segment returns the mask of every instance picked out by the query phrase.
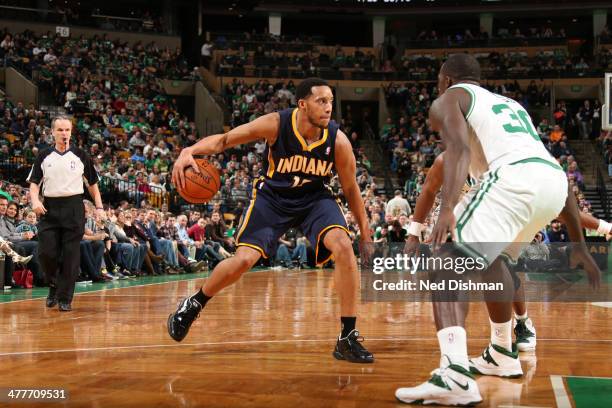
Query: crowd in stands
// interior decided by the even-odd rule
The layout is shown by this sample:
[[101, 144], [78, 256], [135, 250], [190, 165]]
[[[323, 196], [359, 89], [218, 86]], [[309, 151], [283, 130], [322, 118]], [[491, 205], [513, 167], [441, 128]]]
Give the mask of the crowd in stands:
[[491, 37], [487, 31], [482, 27], [478, 31], [470, 29], [466, 29], [460, 32], [451, 30], [447, 30], [443, 33], [435, 30], [422, 30], [413, 38], [405, 38], [410, 41], [437, 42], [443, 43], [448, 46], [458, 46], [478, 40], [483, 41], [494, 39], [515, 40], [518, 44], [522, 44], [525, 40], [542, 39], [563, 39], [567, 37], [566, 33], [564, 28], [554, 29], [549, 26], [521, 28], [522, 27], [513, 27], [515, 24], [509, 24], [510, 27], [503, 26], [497, 29], [495, 35]]
[[[395, 46], [387, 46], [394, 50], [380, 54], [378, 49], [365, 49], [336, 46], [333, 50], [323, 47], [323, 41], [300, 50], [292, 50], [282, 46], [295, 44], [295, 40], [288, 40], [262, 33], [263, 38], [273, 41], [259, 43], [235, 41], [227, 42], [225, 36], [217, 36], [214, 49], [231, 50], [231, 53], [224, 53], [217, 65], [217, 74], [232, 76], [293, 77], [320, 76], [332, 79], [341, 79], [344, 73], [350, 72], [353, 79], [421, 80], [435, 80], [439, 68], [445, 57], [427, 54], [396, 55]], [[522, 50], [504, 52], [475, 50], [475, 55], [481, 64], [484, 76], [491, 79], [512, 78], [548, 78], [587, 76], [597, 76], [610, 68], [610, 53], [604, 46], [593, 55], [570, 55], [566, 47], [550, 46], [531, 56]], [[522, 31], [518, 28], [512, 30], [500, 29], [495, 37], [517, 42], [516, 46], [526, 45], [520, 40], [533, 39], [565, 38], [564, 30], [553, 31], [550, 27], [532, 28]], [[467, 39], [484, 38], [484, 31], [475, 36], [467, 29], [464, 33], [444, 36], [447, 42], [455, 45]], [[417, 37], [417, 41], [429, 41], [441, 38], [436, 31], [422, 31]], [[244, 33], [247, 38], [256, 38], [258, 34]]]
[[154, 42], [147, 44], [138, 42], [132, 45], [118, 40], [111, 41], [106, 34], [89, 37], [62, 37], [58, 34], [49, 32], [39, 36], [28, 30], [21, 33], [12, 33], [4, 29], [0, 34], [0, 60], [5, 65], [15, 66], [38, 81], [44, 83], [68, 79], [72, 85], [80, 85], [83, 81], [96, 82], [102, 92], [109, 90], [117, 91], [116, 86], [130, 79], [130, 88], [139, 86], [138, 92], [154, 93], [158, 90], [154, 86], [155, 79], [191, 79], [195, 74], [189, 67], [179, 48], [172, 50], [168, 48], [161, 48]]
[[[167, 175], [170, 165], [177, 157], [182, 147], [192, 145], [199, 137], [194, 123], [178, 111], [177, 101], [166, 94], [158, 80], [165, 78], [194, 78], [179, 50], [159, 49], [155, 44], [131, 46], [102, 37], [67, 39], [51, 34], [39, 37], [27, 31], [16, 35], [4, 31], [0, 49], [0, 58], [17, 62], [19, 67], [31, 71], [41, 90], [48, 90], [55, 98], [57, 104], [73, 115], [75, 143], [89, 152], [95, 160], [96, 167], [101, 174], [109, 173], [112, 187], [130, 198], [140, 198], [152, 190], [164, 192], [169, 189]], [[0, 98], [0, 134], [3, 146], [0, 155], [28, 163], [32, 161], [37, 152], [53, 143], [47, 115], [31, 106], [26, 107], [21, 103], [13, 104]], [[19, 165], [13, 162], [12, 169], [18, 169]]]
[[266, 51], [278, 50], [296, 52], [304, 52], [313, 49], [313, 46], [323, 43], [323, 38], [316, 36], [298, 36], [276, 35], [270, 33], [266, 30], [259, 34], [255, 29], [251, 31], [239, 32], [217, 33], [212, 33], [212, 40], [216, 49], [223, 50], [236, 50], [240, 48], [247, 51], [254, 51], [260, 48]]
[[[24, 6], [23, 2], [15, 0], [0, 0], [0, 10], [2, 10], [2, 17], [6, 19], [51, 23], [66, 26], [85, 26], [98, 28], [111, 31], [119, 30], [133, 32], [140, 32], [163, 33], [167, 31], [162, 15], [150, 9], [132, 9], [128, 7], [114, 7], [110, 5], [103, 5], [97, 4], [94, 9], [90, 5], [73, 2], [50, 2], [49, 7], [34, 10]], [[5, 8], [1, 6], [9, 6]]]
[[[569, 76], [596, 76], [609, 68], [610, 58], [608, 49], [603, 49], [594, 57], [570, 56], [565, 49], [558, 48], [540, 51], [535, 56], [528, 56], [525, 51], [510, 51], [502, 53], [496, 51], [486, 52], [477, 52], [475, 56], [481, 64], [483, 76], [490, 79], [520, 78], [553, 78]], [[384, 72], [410, 73], [412, 78], [419, 80], [435, 80], [439, 68], [445, 58], [426, 54], [414, 54], [399, 57], [392, 60], [386, 60], [382, 62], [380, 69]]]
[[270, 71], [269, 76], [282, 77], [284, 72], [293, 71], [295, 77], [317, 75], [324, 70], [339, 70], [345, 68], [360, 71], [375, 71], [377, 66], [376, 57], [371, 50], [362, 51], [358, 46], [351, 52], [346, 51], [343, 47], [337, 46], [334, 52], [330, 54], [325, 52], [308, 50], [302, 53], [291, 53], [274, 49], [268, 50], [259, 45], [253, 52], [245, 51], [244, 47], [240, 46], [235, 53], [225, 54], [218, 64], [217, 71], [220, 75], [231, 73], [249, 66], [255, 67], [261, 71]]
[[235, 80], [225, 85], [224, 94], [224, 98], [227, 105], [232, 113], [230, 124], [232, 128], [251, 121], [262, 115], [287, 108], [291, 106], [295, 106], [295, 86], [293, 81], [283, 82], [272, 84], [265, 80], [261, 80], [252, 85], [248, 85], [244, 80]]

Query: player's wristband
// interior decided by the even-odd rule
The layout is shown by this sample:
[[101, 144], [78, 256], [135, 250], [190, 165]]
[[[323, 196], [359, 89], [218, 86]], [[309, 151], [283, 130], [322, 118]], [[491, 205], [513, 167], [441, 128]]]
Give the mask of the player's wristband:
[[599, 220], [599, 224], [597, 230], [598, 233], [601, 234], [610, 234], [610, 232], [612, 228], [612, 224], [608, 222], [603, 220]]
[[104, 208], [102, 207], [96, 207], [97, 210], [104, 210]]
[[426, 228], [423, 224], [418, 222], [412, 221], [409, 226], [408, 229], [408, 234], [411, 235], [418, 237], [420, 240], [421, 236], [421, 232]]

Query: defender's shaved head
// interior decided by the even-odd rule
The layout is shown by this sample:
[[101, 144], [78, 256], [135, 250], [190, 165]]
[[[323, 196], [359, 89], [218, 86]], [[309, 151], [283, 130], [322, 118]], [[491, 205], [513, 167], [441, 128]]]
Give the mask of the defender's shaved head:
[[443, 65], [441, 69], [442, 74], [451, 78], [455, 81], [480, 81], [481, 73], [480, 65], [476, 58], [468, 54], [462, 53], [460, 54], [454, 54], [449, 57]]

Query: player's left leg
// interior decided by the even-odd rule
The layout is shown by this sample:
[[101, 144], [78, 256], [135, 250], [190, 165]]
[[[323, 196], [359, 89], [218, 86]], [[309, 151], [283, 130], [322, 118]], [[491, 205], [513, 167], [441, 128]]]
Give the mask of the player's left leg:
[[[432, 294], [434, 317], [441, 356], [439, 367], [431, 372], [431, 376], [429, 380], [415, 387], [398, 388], [395, 393], [396, 399], [402, 402], [410, 404], [422, 404], [453, 405], [466, 406], [475, 404], [483, 401], [474, 377], [469, 370], [467, 347], [467, 336], [465, 328], [465, 321], [469, 308], [469, 303], [458, 298], [456, 293], [447, 294], [435, 291]], [[438, 271], [435, 279], [442, 283], [446, 283], [454, 272], [446, 273], [442, 271]], [[447, 258], [446, 254], [436, 254], [441, 258]]]
[[357, 263], [344, 216], [337, 202], [324, 192], [313, 198], [308, 207], [306, 216], [301, 225], [302, 230], [315, 249], [315, 264], [320, 265], [324, 264], [333, 257], [335, 264], [334, 279], [340, 302], [341, 314], [341, 333], [339, 337], [333, 354], [335, 358], [355, 363], [372, 363], [374, 359], [373, 355], [361, 345], [362, 338], [356, 328], [358, 293], [360, 286], [360, 277], [357, 267]]
[[344, 229], [336, 227], [327, 231], [323, 240], [323, 244], [331, 252], [335, 263], [334, 278], [336, 290], [340, 301], [341, 323], [342, 328], [333, 354], [336, 359], [345, 360], [356, 363], [372, 363], [374, 359], [373, 355], [361, 345], [359, 333], [355, 328], [357, 311], [358, 292], [360, 288], [360, 277], [357, 267], [357, 262], [352, 247], [352, 242]]
[[[467, 347], [467, 334], [465, 328], [465, 319], [467, 315], [469, 304], [458, 299], [458, 294], [450, 293], [450, 297], [445, 297], [443, 293], [435, 291], [432, 295], [434, 316], [441, 356], [438, 368], [432, 371], [430, 379], [421, 384], [413, 387], [404, 387], [396, 389], [395, 398], [401, 402], [412, 404], [471, 405], [482, 401], [478, 385], [469, 370]], [[460, 214], [472, 211], [469, 205], [484, 195], [486, 199], [487, 186], [495, 180], [491, 174], [484, 184], [475, 187], [465, 195], [455, 211], [457, 220], [461, 220]], [[439, 270], [436, 275], [437, 280], [442, 279], [447, 280], [447, 276]], [[442, 259], [446, 258], [448, 254], [438, 252], [435, 256]], [[454, 271], [447, 272], [452, 276]], [[467, 229], [474, 229], [471, 225]]]
[[513, 321], [516, 345], [519, 352], [530, 351], [535, 350], [537, 342], [536, 330], [532, 320], [528, 315], [527, 305], [525, 297], [524, 283], [521, 280], [516, 271], [512, 270], [517, 263], [517, 258], [533, 237], [531, 235], [535, 236], [537, 232], [530, 227], [520, 233], [515, 241], [504, 253], [504, 258], [514, 282], [515, 292], [513, 303], [514, 317]]
[[[480, 356], [470, 359], [470, 372], [477, 374], [482, 374], [513, 378], [520, 377], [523, 373], [518, 356], [518, 351], [512, 343], [512, 303], [507, 301], [501, 301], [487, 300], [486, 304], [488, 309], [491, 329], [491, 338], [490, 343]], [[503, 258], [499, 256], [486, 272], [486, 278], [493, 282], [501, 282], [505, 287], [514, 288], [514, 283], [509, 270]]]
[[535, 350], [537, 343], [537, 336], [535, 326], [532, 320], [528, 315], [527, 305], [524, 299], [525, 299], [524, 289], [522, 284], [516, 293], [514, 303], [513, 301], [514, 317], [514, 325], [515, 341], [519, 352], [522, 352]]
[[[532, 241], [536, 233], [560, 213], [565, 202], [567, 183], [564, 173], [551, 165], [539, 163], [525, 163], [521, 164], [506, 166], [506, 176], [501, 190], [492, 189], [505, 205], [500, 207], [497, 212], [484, 208], [485, 212], [480, 214], [481, 218], [486, 218], [489, 213], [496, 214], [499, 223], [510, 225], [519, 232], [506, 235], [513, 236], [512, 243], [503, 251], [504, 255], [498, 259], [488, 271], [496, 280], [501, 279], [507, 280], [511, 275], [504, 258], [509, 255], [510, 259], [517, 259], [521, 249]], [[518, 357], [518, 345], [512, 345], [511, 331], [512, 331], [511, 304], [498, 304], [494, 302], [487, 302], [491, 324], [491, 343], [480, 356], [470, 360], [470, 370], [475, 373], [508, 377], [517, 377], [523, 374]], [[517, 340], [521, 337], [529, 337], [529, 333], [522, 332], [522, 328], [529, 329], [526, 322], [522, 322], [518, 327]], [[535, 348], [535, 330], [531, 324], [533, 343]], [[524, 308], [520, 312], [526, 313]]]

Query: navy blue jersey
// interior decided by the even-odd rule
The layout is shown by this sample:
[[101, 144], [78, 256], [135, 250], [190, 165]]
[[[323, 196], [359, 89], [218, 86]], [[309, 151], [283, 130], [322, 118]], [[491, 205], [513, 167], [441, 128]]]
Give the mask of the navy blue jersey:
[[334, 165], [335, 142], [338, 128], [337, 122], [330, 121], [327, 128], [322, 130], [320, 139], [309, 145], [299, 133], [296, 120], [298, 108], [280, 111], [280, 126], [277, 138], [273, 145], [268, 145], [264, 153], [264, 168], [265, 182], [272, 190], [280, 195], [295, 197], [302, 197], [318, 191], [324, 190], [330, 179]]

